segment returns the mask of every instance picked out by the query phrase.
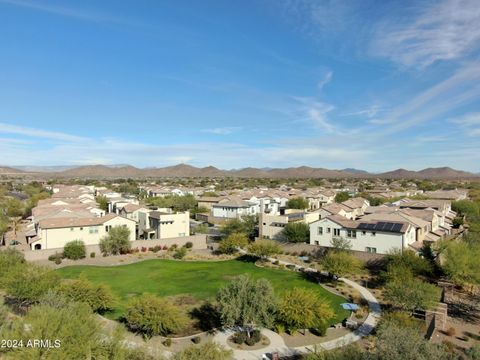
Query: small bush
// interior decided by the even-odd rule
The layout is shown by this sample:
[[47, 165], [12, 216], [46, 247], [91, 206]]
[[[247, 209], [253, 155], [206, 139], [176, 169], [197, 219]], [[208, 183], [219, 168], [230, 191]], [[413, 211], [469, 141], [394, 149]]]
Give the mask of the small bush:
[[189, 241], [185, 243], [185, 247], [189, 249], [192, 248], [193, 248], [193, 243]]
[[91, 252], [90, 254], [90, 258], [95, 258], [96, 254], [95, 252]]
[[173, 256], [176, 259], [182, 259], [186, 256], [187, 252], [187, 249], [182, 247], [175, 252]]
[[455, 336], [456, 332], [455, 328], [453, 327], [449, 327], [446, 332], [447, 335], [450, 336]]
[[282, 323], [276, 323], [274, 327], [274, 331], [278, 333], [279, 334], [285, 333], [285, 325]]
[[251, 333], [251, 337], [254, 341], [256, 343], [260, 341], [261, 339], [261, 334], [260, 330], [257, 329], [255, 330]]
[[164, 340], [163, 343], [164, 346], [169, 347], [172, 345], [172, 341], [171, 338], [168, 338]]
[[164, 250], [168, 250], [168, 248], [165, 244], [162, 249]]
[[141, 252], [147, 252], [148, 248], [147, 250], [147, 247], [141, 247]]
[[245, 341], [245, 344], [249, 345], [247, 346], [252, 346], [256, 344], [257, 343], [251, 336], [249, 339], [248, 337]]
[[49, 256], [48, 259], [49, 261], [53, 261], [56, 262], [58, 258], [59, 259], [61, 260], [63, 257], [64, 256], [60, 253], [57, 253], [56, 251], [56, 253]]
[[83, 258], [85, 258], [86, 254], [86, 251], [84, 242], [79, 240], [75, 240], [70, 242], [69, 242], [65, 245], [63, 253], [65, 257], [69, 259], [76, 260]]
[[198, 336], [196, 336], [192, 338], [192, 342], [195, 344], [199, 344], [201, 342], [201, 338]]
[[57, 257], [55, 260], [55, 264], [57, 264], [58, 265], [62, 263], [62, 258], [61, 257]]
[[237, 332], [233, 337], [233, 342], [237, 344], [242, 344], [246, 341], [247, 337], [247, 334], [244, 332]]
[[152, 252], [156, 253], [160, 251], [161, 249], [162, 251], [162, 247], [158, 245], [157, 245], [152, 248], [151, 249]]
[[178, 245], [176, 244], [174, 244], [170, 246], [169, 251], [173, 251], [178, 248]]

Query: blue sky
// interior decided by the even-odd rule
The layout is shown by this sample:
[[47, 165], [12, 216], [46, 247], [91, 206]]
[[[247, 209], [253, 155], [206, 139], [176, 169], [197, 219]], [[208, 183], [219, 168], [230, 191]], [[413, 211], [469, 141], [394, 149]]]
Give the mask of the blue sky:
[[0, 0], [0, 165], [45, 165], [130, 164], [141, 167], [163, 166], [184, 162], [197, 166], [213, 165], [221, 168], [313, 166], [337, 169], [351, 167], [380, 171], [398, 168], [419, 169], [427, 167], [446, 166], [480, 172], [480, 7], [477, 0], [405, 1], [305, 1], [301, 0], [189, 1], [54, 1]]

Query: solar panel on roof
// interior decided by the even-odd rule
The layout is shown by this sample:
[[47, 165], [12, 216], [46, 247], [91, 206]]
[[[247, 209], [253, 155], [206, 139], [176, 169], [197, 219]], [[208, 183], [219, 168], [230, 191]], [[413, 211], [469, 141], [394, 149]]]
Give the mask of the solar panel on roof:
[[395, 224], [395, 226], [393, 230], [393, 231], [398, 232], [401, 230], [403, 225], [401, 224]]

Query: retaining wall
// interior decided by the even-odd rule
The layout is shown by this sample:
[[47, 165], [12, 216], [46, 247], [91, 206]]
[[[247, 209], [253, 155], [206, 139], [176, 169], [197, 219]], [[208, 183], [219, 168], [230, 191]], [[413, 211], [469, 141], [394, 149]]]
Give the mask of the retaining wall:
[[[196, 250], [207, 249], [206, 234], [198, 234], [196, 235], [164, 239], [144, 240], [139, 240], [131, 242], [131, 247], [136, 248], [160, 246], [165, 246], [169, 247], [175, 244], [180, 247], [189, 242], [193, 244], [192, 248]], [[58, 249], [35, 250], [34, 251], [28, 250], [24, 252], [25, 258], [28, 261], [35, 261], [46, 260], [49, 256], [63, 251], [63, 248], [56, 248]], [[86, 254], [88, 257], [91, 252], [95, 252], [98, 256], [101, 252], [98, 245], [86, 245]]]

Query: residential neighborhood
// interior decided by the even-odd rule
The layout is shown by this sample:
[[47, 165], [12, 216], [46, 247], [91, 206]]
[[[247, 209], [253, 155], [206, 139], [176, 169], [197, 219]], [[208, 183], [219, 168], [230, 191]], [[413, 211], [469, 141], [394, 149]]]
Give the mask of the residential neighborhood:
[[333, 1], [329, 0], [162, 1], [0, 0], [0, 360], [480, 360], [480, 0]]

